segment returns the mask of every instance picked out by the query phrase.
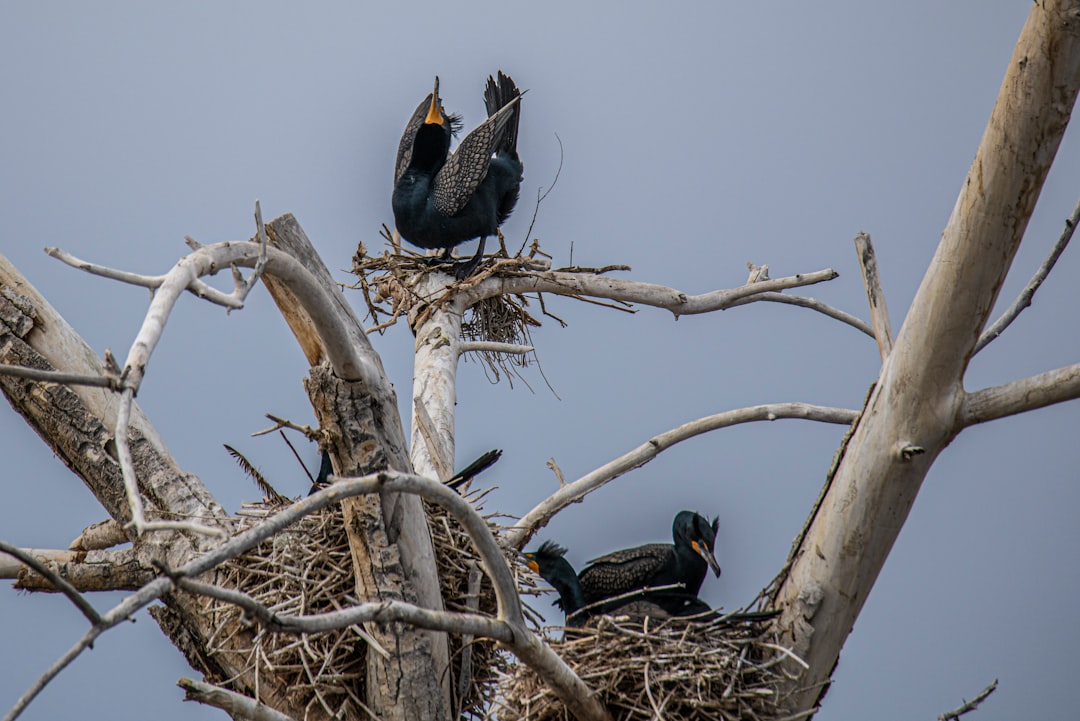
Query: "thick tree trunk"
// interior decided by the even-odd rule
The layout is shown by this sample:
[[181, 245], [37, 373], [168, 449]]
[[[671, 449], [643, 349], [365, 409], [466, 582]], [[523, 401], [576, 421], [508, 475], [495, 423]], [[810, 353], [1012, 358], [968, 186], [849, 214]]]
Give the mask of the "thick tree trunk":
[[[12, 406], [85, 484], [112, 517], [122, 524], [130, 520], [130, 512], [114, 450], [113, 431], [116, 415], [116, 395], [99, 388], [42, 383], [0, 374], [0, 388]], [[103, 374], [103, 363], [55, 310], [4, 257], [0, 255], [0, 363], [92, 376]], [[181, 471], [146, 416], [136, 408], [132, 414], [130, 442], [147, 516], [155, 520], [199, 518], [204, 525], [232, 529], [226, 514], [197, 477]], [[255, 677], [246, 672], [250, 633], [236, 633], [212, 655], [206, 652], [208, 641], [218, 630], [208, 626], [207, 600], [178, 593], [163, 598], [165, 606], [150, 610], [162, 629], [193, 666], [217, 680], [233, 679], [233, 687], [254, 696]], [[170, 531], [133, 538], [133, 553], [139, 565], [150, 569], [154, 560], [176, 569], [206, 549], [207, 536]], [[301, 718], [305, 709], [291, 707], [285, 692], [262, 683], [262, 700], [286, 713]]]
[[[412, 472], [395, 395], [370, 342], [298, 223], [288, 214], [266, 226], [274, 245], [292, 255], [335, 297], [340, 323], [348, 328], [348, 342], [365, 357], [369, 375], [344, 373], [355, 377], [338, 378], [322, 361], [333, 357], [333, 351], [312, 327], [312, 320], [283, 285], [268, 277], [267, 286], [313, 367], [306, 385], [338, 475], [362, 475], [385, 469]], [[359, 596], [362, 600], [397, 599], [409, 601], [433, 610], [444, 610], [432, 543], [421, 498], [409, 495], [386, 494], [343, 501]], [[414, 628], [401, 624], [373, 624], [369, 631], [391, 653], [389, 659], [369, 649], [367, 703], [382, 719], [447, 719], [450, 702], [449, 646], [445, 633]]]
[[1035, 4], [1019, 39], [988, 126], [934, 258], [820, 505], [793, 555], [791, 569], [774, 596], [783, 613], [778, 622], [785, 640], [811, 667], [791, 685], [791, 705], [798, 710], [814, 708], [825, 690], [842, 646], [910, 510], [920, 486], [934, 460], [962, 428], [963, 377], [976, 342], [994, 304], [1067, 125], [1080, 85], [1080, 2], [1059, 0]]

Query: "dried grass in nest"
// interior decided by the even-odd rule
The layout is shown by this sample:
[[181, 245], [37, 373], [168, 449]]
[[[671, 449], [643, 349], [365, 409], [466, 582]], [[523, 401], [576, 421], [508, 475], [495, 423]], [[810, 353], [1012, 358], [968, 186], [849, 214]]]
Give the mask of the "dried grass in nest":
[[[779, 665], [778, 648], [763, 621], [727, 624], [723, 622], [687, 623], [684, 618], [655, 624], [651, 619], [644, 625], [604, 616], [595, 627], [574, 630], [561, 640], [548, 639], [551, 646], [599, 696], [616, 721], [663, 719], [670, 721], [696, 721], [770, 719], [784, 714], [778, 707], [779, 686], [784, 677]], [[573, 718], [560, 700], [524, 664], [517, 664], [503, 680], [497, 711], [500, 721], [569, 721]]]
[[[309, 615], [341, 609], [355, 603], [355, 586], [351, 557], [341, 509], [337, 505], [312, 514], [239, 557], [219, 567], [216, 583], [246, 592], [263, 605], [282, 615]], [[287, 690], [293, 703], [308, 710], [305, 717], [333, 716], [348, 721], [370, 718], [363, 706], [367, 646], [359, 626], [338, 631], [301, 636], [255, 631], [248, 652], [246, 671]], [[451, 669], [455, 703], [462, 713], [480, 717], [491, 704], [497, 679], [492, 669], [505, 669], [505, 660], [490, 641], [475, 641], [465, 645], [461, 636], [450, 634]], [[478, 558], [465, 531], [438, 506], [427, 506], [444, 599], [449, 610], [467, 610], [470, 568], [479, 568]], [[248, 629], [237, 606], [214, 600], [208, 611], [213, 614], [213, 627], [222, 635], [210, 640], [208, 651], [226, 648], [229, 638]], [[237, 533], [260, 522], [282, 507], [269, 504], [245, 504], [238, 523]], [[494, 593], [485, 575], [475, 603], [480, 613], [496, 614]], [[477, 505], [487, 491], [470, 495], [470, 501]], [[469, 661], [470, 669], [462, 680], [461, 661]]]

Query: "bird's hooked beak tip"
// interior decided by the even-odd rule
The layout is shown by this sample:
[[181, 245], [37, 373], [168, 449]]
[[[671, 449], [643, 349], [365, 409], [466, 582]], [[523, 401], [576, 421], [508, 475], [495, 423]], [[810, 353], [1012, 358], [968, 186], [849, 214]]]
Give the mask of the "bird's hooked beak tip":
[[720, 577], [722, 571], [712, 551], [705, 542], [692, 541], [691, 545], [694, 551], [703, 558], [714, 572], [716, 577]]

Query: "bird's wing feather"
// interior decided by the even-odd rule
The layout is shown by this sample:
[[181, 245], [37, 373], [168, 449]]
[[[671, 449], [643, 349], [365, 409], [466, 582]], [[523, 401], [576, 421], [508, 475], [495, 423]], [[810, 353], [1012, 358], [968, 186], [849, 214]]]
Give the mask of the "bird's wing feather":
[[588, 566], [580, 572], [579, 579], [587, 601], [620, 594], [642, 587], [664, 564], [672, 552], [672, 544], [656, 543], [620, 550], [592, 560]]
[[493, 154], [499, 145], [509, 122], [516, 115], [519, 101], [516, 97], [513, 102], [506, 105], [467, 135], [436, 175], [433, 186], [434, 204], [438, 211], [449, 216], [455, 215], [465, 207], [485, 177]]
[[430, 92], [417, 107], [407, 124], [400, 141], [397, 156], [394, 183], [395, 187], [409, 165], [417, 132], [423, 124], [431, 104], [432, 96]]

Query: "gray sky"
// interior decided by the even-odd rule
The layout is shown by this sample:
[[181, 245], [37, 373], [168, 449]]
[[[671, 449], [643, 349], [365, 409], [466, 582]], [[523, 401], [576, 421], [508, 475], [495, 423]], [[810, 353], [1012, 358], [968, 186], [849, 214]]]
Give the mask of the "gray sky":
[[[873, 236], [895, 330], [919, 284], [970, 164], [1030, 3], [956, 0], [948, 3], [654, 3], [636, 10], [623, 3], [464, 3], [370, 9], [358, 3], [284, 4], [7, 3], [0, 6], [0, 204], [6, 227], [0, 247], [100, 354], [108, 347], [123, 359], [146, 309], [147, 292], [83, 275], [44, 256], [47, 244], [136, 272], [163, 273], [186, 251], [185, 233], [205, 243], [249, 237], [256, 197], [267, 218], [294, 212], [332, 270], [348, 268], [358, 240], [380, 250], [379, 224], [390, 223], [391, 168], [403, 125], [438, 73], [445, 105], [472, 127], [483, 117], [482, 82], [501, 67], [525, 89], [520, 145], [526, 175], [520, 208], [503, 229], [515, 244], [524, 240], [537, 190], [550, 185], [564, 150], [563, 175], [541, 207], [533, 234], [559, 263], [627, 263], [634, 278], [698, 292], [741, 285], [747, 261], [770, 264], [773, 277], [832, 267], [841, 277], [807, 293], [868, 318], [851, 238], [862, 229]], [[938, 460], [843, 653], [821, 718], [933, 719], [999, 676], [1001, 688], [977, 713], [980, 720], [1074, 716], [1073, 651], [1080, 643], [1076, 622], [1080, 406], [1073, 403], [965, 431]], [[533, 336], [552, 395], [534, 365], [514, 387], [491, 385], [476, 362], [461, 367], [457, 439], [459, 466], [495, 446], [506, 456], [484, 479], [500, 486], [487, 508], [521, 514], [556, 487], [543, 462], [553, 456], [572, 479], [687, 419], [749, 405], [790, 400], [857, 408], [880, 366], [874, 341], [808, 310], [764, 304], [680, 320], [648, 308], [632, 316], [562, 299], [548, 300], [568, 329], [550, 321]], [[671, 518], [683, 507], [721, 516], [717, 554], [725, 574], [705, 581], [705, 600], [729, 608], [748, 602], [776, 573], [823, 480], [843, 428], [787, 421], [739, 427], [684, 443], [560, 515], [541, 535], [566, 544], [575, 565], [614, 548], [669, 538]], [[313, 423], [301, 382], [307, 363], [261, 288], [240, 313], [184, 299], [153, 359], [139, 400], [184, 468], [200, 476], [228, 509], [259, 495], [220, 447], [236, 445], [286, 494], [305, 493], [307, 481], [279, 439], [249, 437], [269, 412]], [[181, 702], [175, 679], [192, 673], [144, 611], [136, 623], [108, 633], [43, 693], [22, 718], [41, 721], [87, 713], [118, 719], [224, 719], [224, 714]], [[23, 546], [62, 547], [105, 512], [10, 409], [0, 408], [0, 473], [7, 501], [0, 507], [0, 538]], [[1021, 320], [974, 360], [966, 382], [969, 391], [1071, 363], [1079, 359], [1080, 253], [1071, 248]], [[83, 632], [85, 622], [66, 600], [0, 589], [0, 707], [6, 708]], [[1075, 127], [1067, 136], [998, 305], [1010, 303], [1057, 237], [1080, 189], [1080, 148]], [[412, 339], [404, 327], [373, 339], [403, 400], [410, 388]], [[105, 609], [120, 597], [94, 598]]]

